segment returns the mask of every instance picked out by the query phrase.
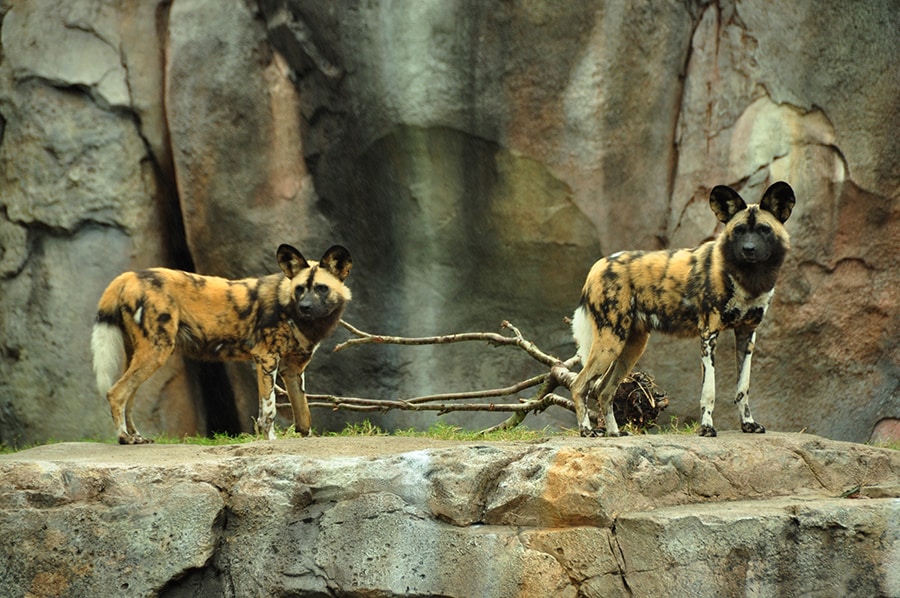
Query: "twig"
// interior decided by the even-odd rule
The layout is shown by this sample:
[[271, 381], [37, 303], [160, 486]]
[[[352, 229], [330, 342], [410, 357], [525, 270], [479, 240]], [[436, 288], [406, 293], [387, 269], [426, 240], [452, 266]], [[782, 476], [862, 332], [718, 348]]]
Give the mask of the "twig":
[[[525, 413], [536, 410], [540, 411], [553, 404], [574, 409], [570, 400], [553, 394], [545, 396], [541, 401], [528, 400], [517, 403], [430, 403], [414, 403], [402, 400], [380, 400], [330, 395], [308, 395], [310, 407], [330, 408], [336, 410], [342, 409], [354, 411], [385, 411], [393, 409], [412, 411], [437, 411], [441, 414], [458, 411], [473, 411], [520, 412]], [[278, 403], [277, 407], [288, 407], [289, 403]]]
[[484, 429], [479, 433], [483, 435], [502, 430], [512, 429], [523, 422], [528, 413], [532, 412], [536, 414], [541, 412], [552, 405], [560, 406], [573, 412], [575, 411], [574, 404], [572, 401], [554, 393], [548, 393], [541, 398], [529, 400], [522, 403], [526, 408], [515, 412], [504, 421], [494, 426]]
[[471, 391], [430, 395], [408, 399], [407, 402], [414, 404], [423, 403], [440, 400], [459, 400], [505, 396], [513, 395], [546, 381], [548, 374], [542, 374], [504, 388], [499, 388], [480, 391]]
[[337, 352], [355, 345], [376, 343], [381, 344], [414, 345], [428, 345], [478, 341], [501, 346], [518, 346], [535, 359], [549, 367], [559, 362], [559, 359], [543, 352], [532, 342], [524, 338], [519, 330], [508, 321], [502, 321], [501, 327], [512, 331], [514, 336], [507, 336], [496, 333], [484, 332], [478, 332], [460, 333], [425, 337], [403, 337], [371, 334], [357, 328], [341, 319], [341, 324], [356, 337], [338, 344], [333, 350]]

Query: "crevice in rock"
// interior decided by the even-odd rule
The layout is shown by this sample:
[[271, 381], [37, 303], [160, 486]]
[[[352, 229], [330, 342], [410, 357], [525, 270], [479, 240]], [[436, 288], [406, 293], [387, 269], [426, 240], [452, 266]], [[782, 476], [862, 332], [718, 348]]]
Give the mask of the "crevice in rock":
[[529, 450], [492, 464], [492, 466], [480, 472], [478, 476], [479, 480], [477, 484], [476, 492], [472, 499], [476, 506], [474, 510], [479, 513], [479, 523], [485, 522], [491, 519], [488, 507], [491, 495], [495, 493], [504, 478], [508, 468], [511, 464], [524, 458], [531, 454]]
[[819, 472], [819, 467], [809, 456], [806, 451], [800, 450], [793, 450], [792, 452], [802, 460], [810, 472], [823, 489], [829, 490], [829, 486], [822, 477]]
[[224, 596], [234, 596], [233, 592], [229, 593], [225, 589], [229, 582], [226, 575], [210, 564], [204, 567], [186, 570], [181, 576], [171, 580], [162, 587], [157, 595], [161, 598], [216, 598]]
[[582, 595], [580, 586], [588, 580], [579, 578], [567, 564], [562, 560], [560, 552], [556, 552], [545, 550], [536, 549], [528, 544], [521, 536], [522, 530], [520, 529], [516, 535], [520, 543], [529, 550], [536, 550], [541, 553], [553, 558], [567, 577], [571, 585], [576, 591], [578, 596]]
[[200, 390], [201, 404], [205, 418], [207, 435], [212, 436], [219, 434], [237, 435], [242, 432], [234, 391], [223, 363], [195, 361], [185, 358], [184, 362], [186, 374], [197, 380]]
[[824, 264], [817, 261], [807, 260], [799, 262], [798, 266], [802, 268], [805, 267], [812, 267], [820, 270], [828, 274], [834, 274], [841, 266], [845, 266], [851, 264], [858, 264], [864, 269], [871, 272], [876, 272], [880, 269], [869, 263], [862, 257], [844, 257], [838, 259], [832, 264]]
[[[220, 569], [216, 564], [217, 559], [221, 553], [223, 545], [227, 542], [225, 531], [228, 526], [230, 510], [226, 503], [219, 512], [212, 524], [212, 533], [216, 537], [215, 544], [203, 566], [186, 569], [175, 577], [167, 581], [160, 589], [157, 595], [161, 598], [217, 598], [225, 596], [235, 596], [234, 585], [227, 570]], [[225, 500], [223, 488], [217, 488]]]
[[[270, 41], [274, 47], [289, 53], [291, 57], [295, 59], [297, 72], [302, 75], [312, 70], [316, 70], [334, 83], [338, 83], [344, 75], [344, 69], [327, 57], [317, 41], [315, 29], [293, 13], [284, 5], [273, 6], [271, 2], [261, 1], [257, 2], [259, 11], [265, 23]], [[271, 39], [275, 36], [280, 39]]]
[[[187, 234], [176, 177], [167, 116], [166, 94], [163, 88], [159, 98], [162, 109], [162, 138], [166, 146], [161, 155], [157, 155], [145, 133], [140, 115], [133, 109], [120, 109], [116, 112], [126, 113], [133, 121], [135, 129], [145, 148], [146, 158], [158, 187], [159, 230], [167, 266], [195, 273], [196, 267], [187, 240]], [[211, 436], [218, 433], [237, 434], [242, 432], [234, 391], [223, 363], [195, 361], [185, 358], [183, 362], [187, 377], [194, 382], [199, 402], [197, 407], [206, 423], [206, 433]], [[163, 2], [156, 9], [156, 30], [159, 46], [164, 52], [167, 45], [169, 14], [171, 3]], [[126, 74], [126, 85], [131, 93], [131, 83], [128, 71], [127, 61], [120, 51], [120, 59]], [[161, 56], [160, 67], [164, 72], [166, 66], [166, 56]]]
[[666, 213], [666, 218], [663, 229], [667, 233], [661, 240], [664, 248], [669, 246], [669, 233], [680, 229], [686, 212], [695, 202], [693, 197], [688, 200], [682, 208], [674, 224], [670, 221], [672, 217], [672, 205], [676, 199], [674, 195], [681, 157], [680, 152], [681, 145], [680, 138], [680, 132], [685, 125], [682, 119], [684, 108], [688, 101], [685, 96], [688, 89], [688, 80], [691, 63], [695, 57], [694, 42], [706, 11], [711, 10], [716, 11], [716, 24], [717, 32], [715, 53], [718, 54], [718, 48], [721, 25], [721, 8], [716, 4], [703, 7], [692, 5], [688, 8], [693, 22], [678, 80], [680, 87], [677, 95], [678, 101], [674, 108], [676, 116], [673, 122], [672, 138], [673, 150], [672, 160], [669, 169], [667, 189], [668, 203], [670, 208]]
[[627, 566], [624, 553], [619, 543], [617, 533], [615, 520], [609, 529], [609, 545], [611, 553], [615, 556], [618, 567], [618, 574], [625, 589], [628, 596], [632, 596], [633, 594], [627, 580]]

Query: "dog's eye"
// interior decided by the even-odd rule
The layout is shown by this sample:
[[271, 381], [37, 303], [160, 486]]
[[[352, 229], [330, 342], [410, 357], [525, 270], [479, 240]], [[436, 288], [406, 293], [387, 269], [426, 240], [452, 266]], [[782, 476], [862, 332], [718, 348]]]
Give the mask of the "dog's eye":
[[327, 285], [323, 284], [318, 284], [314, 286], [314, 289], [318, 294], [323, 295], [327, 294], [329, 292], [329, 288]]
[[734, 227], [734, 232], [738, 234], [743, 234], [747, 232], [747, 226], [744, 224], [739, 224]]

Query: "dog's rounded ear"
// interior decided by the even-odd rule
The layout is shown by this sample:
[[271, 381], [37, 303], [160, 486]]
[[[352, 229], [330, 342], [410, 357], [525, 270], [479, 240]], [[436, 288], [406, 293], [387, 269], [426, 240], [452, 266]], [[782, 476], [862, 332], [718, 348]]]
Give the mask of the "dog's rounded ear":
[[720, 222], [726, 223], [738, 213], [746, 208], [746, 203], [740, 195], [730, 187], [723, 185], [718, 185], [711, 191], [709, 200], [711, 208]]
[[319, 263], [321, 267], [335, 276], [340, 280], [343, 281], [348, 277], [352, 267], [352, 258], [349, 251], [341, 245], [334, 245], [328, 249], [322, 257]]
[[278, 247], [276, 255], [278, 263], [287, 278], [293, 278], [302, 271], [308, 268], [309, 264], [299, 251], [291, 245], [283, 244]]
[[780, 181], [771, 185], [766, 191], [760, 203], [760, 208], [773, 214], [779, 222], [784, 223], [790, 216], [796, 200], [793, 190], [787, 183]]

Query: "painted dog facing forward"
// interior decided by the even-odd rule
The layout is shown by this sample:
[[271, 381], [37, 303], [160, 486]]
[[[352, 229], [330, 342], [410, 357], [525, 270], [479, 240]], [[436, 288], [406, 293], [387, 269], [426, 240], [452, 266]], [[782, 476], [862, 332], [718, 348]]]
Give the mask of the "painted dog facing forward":
[[338, 245], [327, 250], [319, 262], [307, 261], [295, 248], [282, 244], [275, 255], [282, 272], [259, 278], [232, 280], [161, 268], [125, 272], [112, 281], [100, 299], [91, 342], [98, 388], [108, 399], [120, 444], [152, 443], [137, 431], [131, 413], [136, 390], [179, 348], [189, 357], [207, 361], [252, 360], [256, 363], [260, 406], [256, 430], [274, 440], [275, 381], [279, 375], [285, 380], [297, 432], [307, 435], [312, 421], [301, 377], [319, 343], [334, 331], [352, 294], [344, 284], [353, 264], [348, 250]]
[[680, 336], [700, 336], [702, 375], [700, 436], [716, 436], [712, 417], [715, 401], [714, 357], [717, 338], [723, 330], [734, 329], [739, 370], [736, 396], [743, 432], [762, 433], [766, 431], [751, 415], [748, 399], [751, 358], [758, 328], [772, 297], [776, 279], [791, 243], [783, 224], [789, 217], [796, 201], [792, 188], [782, 181], [768, 187], [759, 205], [747, 205], [737, 192], [726, 186], [715, 186], [710, 195], [710, 207], [726, 228], [717, 238], [692, 249], [645, 252], [635, 251], [621, 252], [597, 261], [589, 271], [571, 327], [583, 367], [571, 387], [580, 434], [584, 437], [597, 434], [590, 422], [585, 399], [596, 394], [608, 437], [621, 435], [613, 413], [612, 399], [619, 382], [628, 374], [643, 353], [652, 329]]

